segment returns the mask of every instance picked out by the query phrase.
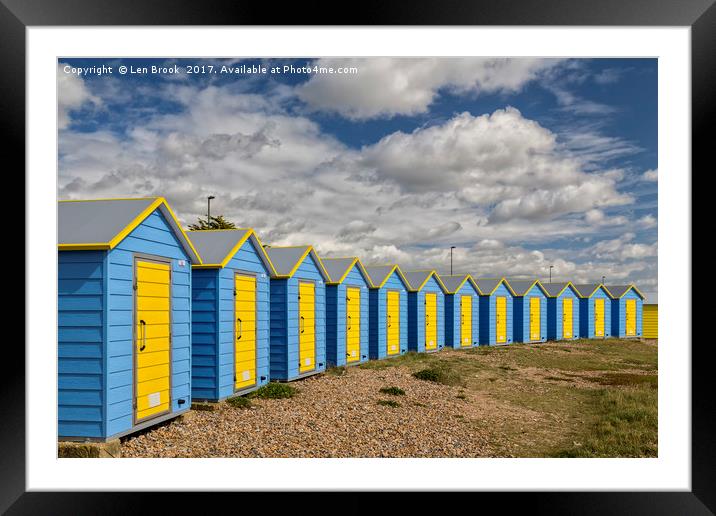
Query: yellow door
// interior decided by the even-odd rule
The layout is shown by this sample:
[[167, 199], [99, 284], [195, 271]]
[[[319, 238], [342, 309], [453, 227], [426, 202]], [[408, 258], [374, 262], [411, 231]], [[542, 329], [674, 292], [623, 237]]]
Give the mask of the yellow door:
[[563, 311], [562, 315], [563, 319], [562, 323], [563, 329], [562, 334], [564, 339], [572, 338], [573, 334], [573, 299], [565, 297], [562, 301]]
[[354, 362], [360, 360], [360, 288], [348, 287], [346, 291], [346, 358], [347, 362]]
[[530, 297], [530, 341], [537, 341], [541, 339], [541, 306], [539, 297]]
[[315, 369], [315, 284], [306, 282], [299, 282], [299, 374]]
[[604, 320], [605, 316], [604, 309], [604, 298], [599, 298], [594, 300], [594, 326], [595, 336], [600, 337], [604, 337]]
[[495, 314], [496, 334], [496, 343], [505, 343], [507, 340], [507, 311], [506, 307], [507, 305], [505, 296], [496, 297], [496, 310]]
[[472, 345], [472, 296], [466, 295], [461, 297], [460, 305], [461, 319], [461, 346], [466, 347]]
[[135, 423], [151, 418], [170, 411], [171, 396], [170, 387], [171, 302], [170, 297], [171, 283], [170, 264], [144, 259], [135, 259], [135, 279], [136, 283], [135, 302]]
[[256, 385], [256, 278], [252, 276], [236, 274], [235, 279], [235, 357], [234, 382], [235, 390], [239, 390]]
[[636, 299], [627, 299], [625, 309], [625, 331], [627, 336], [636, 336]]
[[392, 355], [400, 353], [400, 292], [396, 291], [387, 291], [386, 329], [387, 355]]
[[437, 295], [434, 293], [425, 293], [425, 349], [430, 350], [437, 349]]

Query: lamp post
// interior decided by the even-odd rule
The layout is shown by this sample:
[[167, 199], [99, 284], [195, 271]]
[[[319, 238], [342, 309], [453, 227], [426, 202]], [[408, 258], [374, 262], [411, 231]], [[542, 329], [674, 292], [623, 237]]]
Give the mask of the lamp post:
[[450, 274], [452, 277], [453, 273], [453, 249], [457, 248], [455, 247], [457, 246], [451, 246], [450, 249]]
[[215, 199], [215, 196], [208, 196], [207, 199], [207, 223], [209, 226], [211, 222], [210, 211], [210, 204], [212, 199]]
[[549, 283], [551, 283], [552, 274], [552, 270], [554, 267], [555, 266], [551, 265], [549, 267]]
[[606, 283], [605, 282], [605, 276], [602, 276], [601, 281], [602, 284]]

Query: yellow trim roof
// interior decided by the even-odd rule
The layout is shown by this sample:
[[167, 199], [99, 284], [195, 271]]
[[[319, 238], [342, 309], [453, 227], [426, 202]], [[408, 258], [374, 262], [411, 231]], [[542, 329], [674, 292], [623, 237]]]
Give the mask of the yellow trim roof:
[[269, 273], [276, 276], [276, 271], [257, 234], [252, 228], [236, 228], [234, 229], [197, 230], [190, 230], [189, 233], [231, 231], [245, 231], [244, 235], [236, 243], [220, 263], [205, 263], [192, 265], [193, 268], [224, 268], [234, 256], [249, 238], [255, 239], [255, 246], [269, 268]]
[[154, 200], [144, 209], [128, 224], [107, 242], [71, 243], [58, 243], [58, 249], [64, 251], [87, 250], [109, 250], [115, 247], [147, 218], [152, 213], [159, 208], [170, 220], [175, 225], [175, 229], [179, 232], [183, 244], [185, 244], [194, 255], [195, 260], [192, 262], [202, 263], [201, 256], [193, 245], [182, 227], [173, 211], [164, 197], [149, 197], [145, 198], [122, 198], [78, 200], [62, 200], [57, 202], [62, 203], [86, 203], [108, 201], [123, 201]]

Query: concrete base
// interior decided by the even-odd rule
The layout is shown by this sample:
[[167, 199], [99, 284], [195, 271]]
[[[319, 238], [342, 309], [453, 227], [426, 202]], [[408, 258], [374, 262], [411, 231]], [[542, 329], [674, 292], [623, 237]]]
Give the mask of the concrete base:
[[117, 458], [121, 457], [121, 448], [119, 439], [113, 439], [106, 442], [76, 442], [62, 441], [58, 442], [58, 457], [63, 458]]
[[191, 410], [202, 411], [214, 411], [219, 410], [220, 406], [220, 402], [200, 401], [202, 402], [193, 402], [191, 406]]

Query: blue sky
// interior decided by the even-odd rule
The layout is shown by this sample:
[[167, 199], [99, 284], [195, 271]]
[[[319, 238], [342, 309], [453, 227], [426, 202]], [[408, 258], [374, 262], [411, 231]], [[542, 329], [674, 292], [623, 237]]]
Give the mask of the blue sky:
[[[212, 208], [243, 226], [255, 227], [264, 241], [277, 245], [314, 244], [324, 256], [358, 255], [368, 263], [396, 262], [407, 268], [430, 267], [445, 273], [450, 245], [455, 245], [455, 270], [481, 276], [503, 275], [545, 277], [552, 264], [554, 278], [588, 282], [606, 276], [608, 283], [634, 282], [651, 292], [657, 286], [657, 61], [653, 59], [569, 59], [427, 58], [423, 59], [335, 58], [286, 60], [60, 59], [58, 64], [59, 198], [83, 198], [164, 195], [187, 224], [204, 214], [207, 194], [217, 196]], [[271, 68], [289, 66], [353, 67], [356, 73], [272, 73]], [[119, 67], [178, 66], [181, 74], [118, 74]], [[266, 66], [268, 73], [221, 73], [221, 66]], [[74, 73], [81, 68], [112, 66], [112, 74]], [[215, 66], [211, 73], [186, 74], [186, 65]]]

